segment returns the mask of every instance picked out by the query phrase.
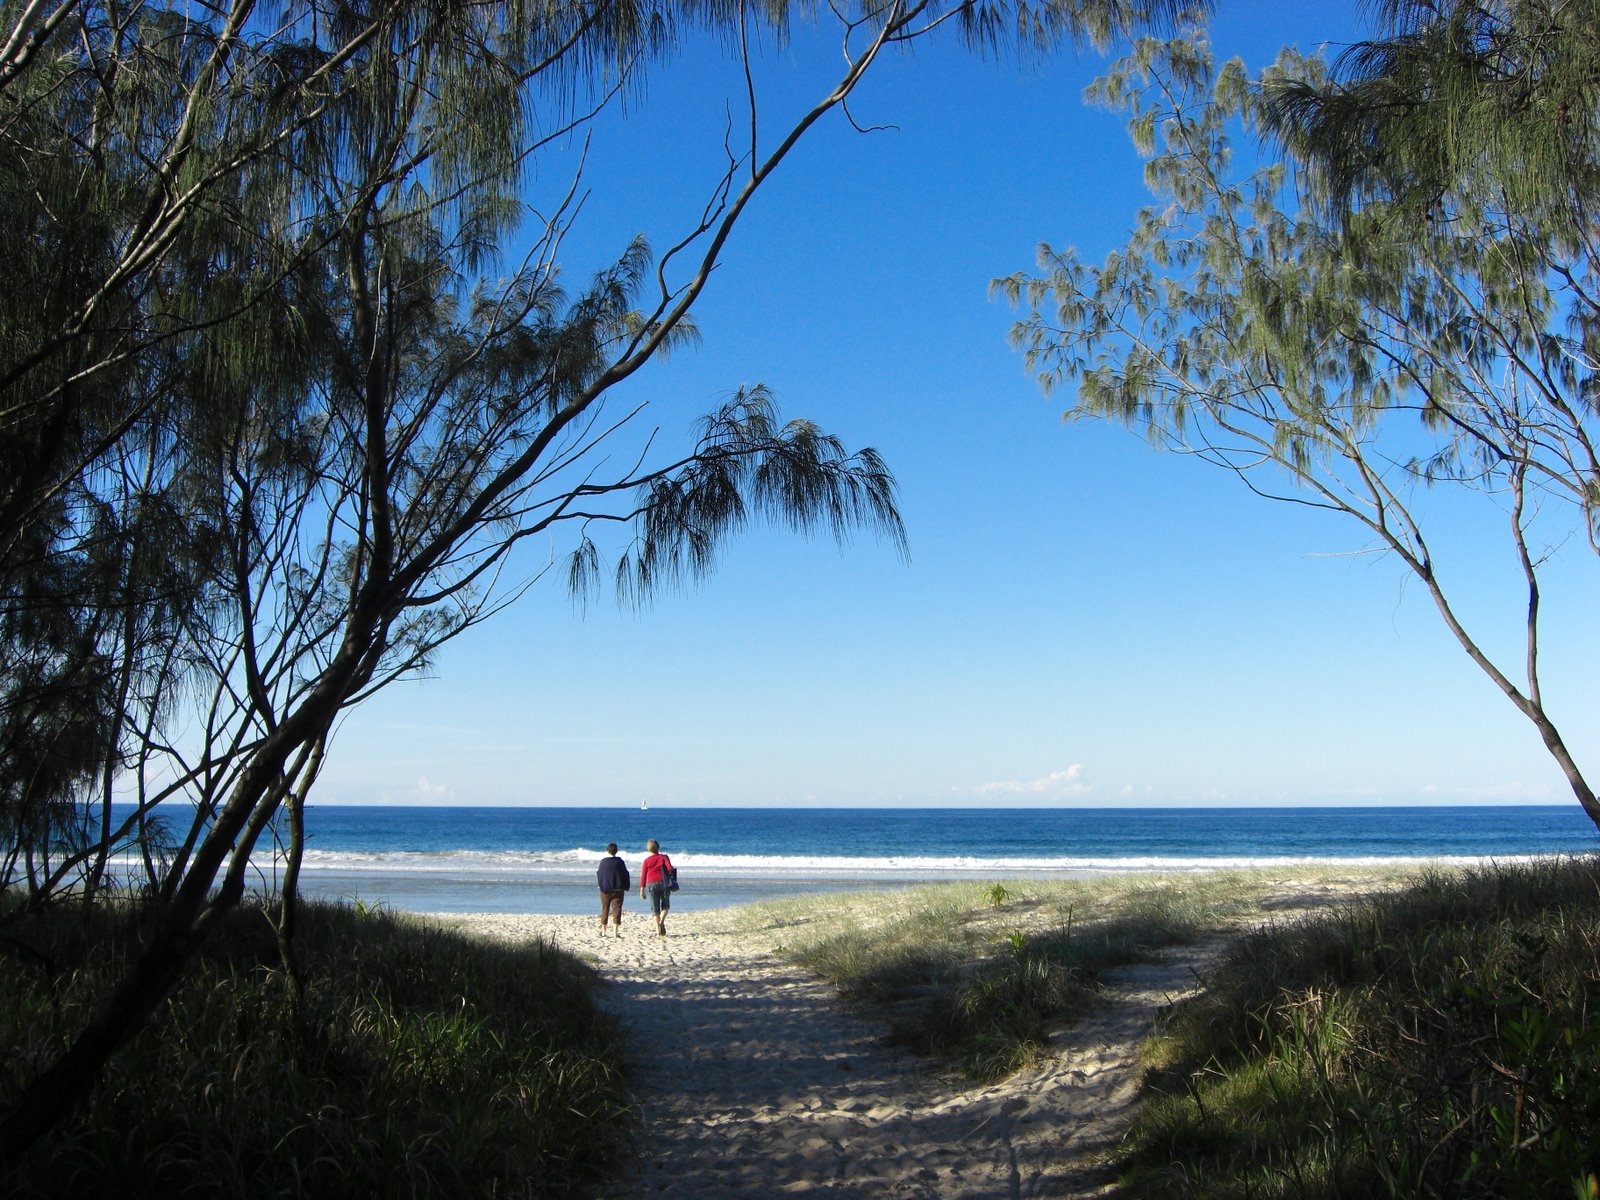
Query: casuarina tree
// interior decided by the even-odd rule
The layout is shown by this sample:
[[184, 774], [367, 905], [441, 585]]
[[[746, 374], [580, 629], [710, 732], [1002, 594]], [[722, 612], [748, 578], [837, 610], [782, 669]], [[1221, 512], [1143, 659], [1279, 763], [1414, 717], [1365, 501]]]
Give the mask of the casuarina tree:
[[[14, 283], [1, 300], [6, 476], [0, 500], [4, 712], [45, 769], [1, 781], [8, 825], [34, 898], [51, 896], [77, 870], [96, 880], [112, 845], [138, 845], [161, 915], [142, 952], [68, 1045], [6, 1102], [0, 1156], [14, 1156], [58, 1120], [173, 987], [197, 945], [245, 893], [258, 849], [285, 838], [291, 892], [304, 804], [341, 716], [376, 690], [425, 668], [442, 645], [493, 616], [542, 574], [520, 551], [534, 536], [562, 546], [558, 572], [581, 591], [609, 572], [626, 596], [708, 570], [725, 538], [758, 518], [843, 536], [862, 528], [902, 543], [892, 477], [872, 450], [851, 451], [807, 421], [781, 421], [764, 387], [739, 387], [682, 442], [616, 389], [694, 333], [690, 318], [743, 214], [795, 146], [898, 49], [947, 31], [986, 51], [1109, 32], [1142, 15], [1119, 4], [877, 3], [829, 11], [842, 45], [836, 79], [780, 122], [759, 109], [754, 45], [786, 36], [787, 4], [474, 3], [139, 5], [66, 0], [8, 6], [0, 43], [1, 185], [15, 220], [4, 233]], [[750, 67], [699, 215], [659, 253], [640, 237], [586, 273], [562, 267], [584, 204], [584, 132], [619, 102], [638, 103], [640, 74], [691, 37], [716, 36]], [[41, 851], [33, 812], [72, 836]], [[109, 804], [122, 786], [134, 815], [113, 828]], [[64, 694], [104, 720], [67, 722]], [[69, 824], [92, 788], [99, 822]], [[71, 597], [47, 622], [34, 598]], [[26, 705], [10, 680], [36, 681]]]
[[[1596, 373], [1600, 360], [1600, 267], [1594, 235], [1597, 28], [1594, 5], [1394, 5], [1393, 40], [1355, 48], [1332, 76], [1322, 62], [1287, 53], [1258, 81], [1234, 61], [1215, 69], [1203, 41], [1144, 42], [1093, 89], [1098, 101], [1126, 109], [1158, 203], [1140, 213], [1130, 242], [1096, 266], [1071, 251], [1042, 248], [1038, 274], [1019, 273], [995, 285], [1025, 309], [1013, 336], [1047, 387], [1074, 385], [1069, 417], [1112, 419], [1144, 431], [1153, 443], [1223, 467], [1260, 495], [1333, 511], [1364, 529], [1369, 548], [1392, 554], [1423, 587], [1455, 641], [1534, 728], [1586, 813], [1600, 826], [1600, 802], [1546, 701], [1544, 602], [1558, 567], [1590, 572], [1600, 551], [1600, 468]], [[1509, 629], [1488, 626], [1461, 603], [1466, 588], [1425, 515], [1450, 499], [1504, 534], [1505, 570], [1523, 596]]]

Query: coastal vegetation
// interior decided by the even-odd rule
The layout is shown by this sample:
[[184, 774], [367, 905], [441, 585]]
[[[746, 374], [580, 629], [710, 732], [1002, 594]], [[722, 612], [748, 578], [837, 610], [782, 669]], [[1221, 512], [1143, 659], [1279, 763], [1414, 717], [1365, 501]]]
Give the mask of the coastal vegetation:
[[1600, 863], [1586, 858], [1431, 874], [1407, 888], [1364, 899], [1294, 923], [1276, 923], [1239, 939], [1205, 976], [1205, 988], [1171, 1012], [1150, 1047], [1151, 1071], [1128, 1159], [1130, 1200], [1253, 1196], [1266, 1200], [1351, 1196], [1519, 1198], [1600, 1197]]
[[1178, 875], [1109, 876], [1075, 881], [1008, 880], [989, 884], [940, 884], [856, 897], [767, 902], [747, 909], [747, 919], [777, 938], [788, 956], [836, 985], [844, 998], [888, 1019], [890, 1040], [958, 1065], [976, 1079], [1000, 1079], [1034, 1062], [1048, 1049], [1051, 1037], [1093, 1005], [1105, 970], [1156, 959], [1169, 947], [1212, 941], [1273, 906], [1275, 911], [1316, 902], [1351, 887], [1394, 886], [1408, 878], [1409, 868], [1364, 868], [1356, 886], [1347, 871], [1302, 869], [1287, 880], [1281, 872], [1225, 871]]
[[[1587, 604], [1600, 554], [1600, 251], [1593, 218], [1600, 189], [1600, 100], [1592, 65], [1600, 55], [1600, 10], [1592, 0], [1387, 0], [1374, 6], [1382, 37], [1350, 47], [1333, 65], [1288, 49], [1257, 79], [1237, 60], [1217, 66], [1203, 36], [1142, 41], [1091, 89], [1092, 100], [1125, 114], [1158, 202], [1138, 213], [1130, 240], [1095, 264], [1072, 249], [1040, 248], [1038, 273], [1018, 272], [994, 285], [1023, 310], [1012, 337], [1047, 390], [1066, 390], [1068, 419], [1121, 422], [1161, 447], [1234, 473], [1255, 494], [1336, 514], [1364, 539], [1354, 552], [1387, 554], [1426, 595], [1455, 642], [1533, 728], [1582, 809], [1600, 827], [1600, 802], [1543, 678], [1564, 637], [1588, 636]], [[1494, 605], [1455, 563], [1504, 562], [1505, 602]]]
[[889, 1022], [891, 1037], [987, 1080], [1013, 1073], [1046, 1052], [1072, 1053], [1051, 1038], [1099, 1004], [1113, 967], [1156, 959], [1179, 944], [1202, 949], [1192, 995], [1169, 1007], [1147, 1045], [1143, 1101], [1117, 1168], [1126, 1200], [1257, 1196], [1262, 1200], [1328, 1200], [1338, 1197], [1600, 1197], [1600, 861], [1586, 857], [1453, 869], [1395, 869], [1352, 876], [1317, 872], [1221, 872], [1173, 878], [1116, 877], [1072, 883], [959, 884], [752, 906], [745, 919], [781, 941], [785, 953], [836, 983], [843, 997]]
[[[104, 0], [0, 4], [0, 242], [10, 285], [0, 296], [0, 984], [5, 991], [0, 1160], [17, 1194], [202, 1191], [419, 1194], [563, 1193], [608, 1160], [592, 1129], [615, 1118], [616, 1036], [589, 1005], [585, 972], [550, 952], [465, 945], [378, 913], [303, 908], [296, 899], [305, 810], [341, 722], [380, 688], [414, 677], [546, 576], [632, 600], [713, 569], [719, 546], [756, 520], [905, 546], [895, 482], [882, 458], [780, 414], [764, 386], [742, 386], [696, 423], [672, 413], [663, 430], [618, 388], [696, 335], [692, 316], [740, 222], [792, 150], [895, 51], [950, 30], [977, 51], [1035, 49], [1123, 28], [1136, 5], [873, 2], [804, 12], [839, 24], [839, 71], [795, 112], [757, 112], [759, 50], [788, 36], [791, 6], [647, 3], [113, 4]], [[1595, 4], [1393, 4], [1394, 34], [1334, 80], [1318, 62], [1288, 55], [1258, 87], [1233, 65], [1214, 71], [1201, 38], [1143, 42], [1098, 91], [1128, 109], [1162, 197], [1123, 252], [1097, 269], [1057, 252], [1000, 286], [1029, 309], [1016, 335], [1047, 382], [1076, 381], [1075, 413], [1124, 421], [1239, 474], [1254, 488], [1351, 517], [1421, 583], [1459, 644], [1534, 727], [1597, 826], [1600, 802], [1545, 702], [1541, 610], [1567, 546], [1600, 548], [1597, 386]], [[1576, 866], [1427, 883], [1320, 936], [1349, 973], [1309, 974], [1314, 952], [1256, 950], [1273, 979], [1231, 1042], [1183, 1041], [1154, 1078], [1181, 1083], [1137, 1159], [1139, 1186], [1164, 1187], [1164, 1153], [1238, 1172], [1242, 1188], [1471, 1188], [1594, 1191], [1594, 919]], [[832, 918], [771, 914], [799, 959], [892, 1013], [897, 1036], [988, 1078], [1026, 1063], [1113, 967], [1235, 930], [1253, 882], [1043, 889], [1022, 883], [907, 892], [901, 915], [874, 899]], [[590, 137], [656, 66], [695, 36], [729, 48], [739, 72], [702, 204], [655, 249], [633, 234], [577, 263]], [[1519, 596], [1515, 639], [1474, 634], [1412, 498], [1427, 488], [1482, 498], [1506, 531]], [[1212, 1126], [1226, 1107], [1208, 1085], [1264, 1045], [1280, 1056], [1219, 1090], [1294, 1097], [1304, 1150]], [[1230, 135], [1241, 125], [1281, 139], [1287, 160], [1232, 179]], [[1445, 994], [1420, 989], [1413, 960], [1451, 984]], [[246, 899], [269, 873], [272, 907]]]
[[852, 452], [807, 421], [783, 422], [765, 388], [740, 388], [681, 442], [644, 428], [640, 405], [607, 412], [610, 392], [691, 334], [690, 316], [739, 217], [807, 128], [846, 100], [886, 43], [910, 34], [926, 5], [877, 13], [820, 98], [773, 137], [729, 152], [701, 213], [658, 260], [641, 236], [609, 248], [594, 271], [567, 274], [559, 260], [583, 195], [582, 134], [685, 36], [747, 28], [723, 10], [666, 4], [301, 4], [268, 14], [248, 0], [204, 8], [57, 0], [8, 7], [0, 69], [5, 258], [17, 266], [0, 307], [0, 455], [0, 877], [19, 919], [74, 891], [89, 901], [129, 861], [154, 921], [72, 1035], [0, 1100], [0, 1159], [18, 1153], [65, 1114], [184, 976], [189, 958], [277, 855], [280, 954], [292, 972], [303, 808], [342, 716], [380, 688], [427, 671], [444, 645], [492, 617], [553, 566], [519, 548], [540, 536], [580, 594], [611, 564], [622, 592], [633, 595], [709, 570], [720, 542], [758, 517], [840, 535], [863, 527], [901, 541], [893, 478], [873, 451]]
[[[588, 598], [608, 579], [625, 602], [710, 571], [724, 542], [758, 520], [844, 539], [864, 530], [904, 549], [895, 479], [871, 448], [852, 450], [807, 420], [784, 421], [765, 386], [737, 386], [706, 414], [648, 414], [648, 399], [616, 390], [696, 334], [692, 317], [740, 223], [793, 150], [873, 73], [925, 38], [953, 37], [975, 52], [1025, 54], [1112, 32], [1177, 4], [901, 0], [834, 7], [602, 2], [187, 3], [44, 0], [0, 4], [0, 248], [10, 283], [0, 296], [0, 885], [12, 929], [64, 900], [89, 905], [127, 884], [152, 902], [138, 948], [105, 958], [97, 1001], [70, 1007], [79, 1026], [45, 1041], [0, 1096], [0, 1161], [20, 1153], [65, 1116], [186, 976], [190, 959], [262, 876], [271, 876], [279, 957], [297, 975], [297, 885], [307, 803], [342, 721], [376, 691], [433, 669], [444, 646], [484, 624], [546, 576]], [[727, 97], [688, 210], [656, 215], [651, 181], [622, 173], [637, 225], [579, 233], [609, 122], [644, 100], [643, 79], [692, 40], [728, 55]], [[841, 50], [809, 99], [767, 106], [762, 60], [801, 17], [828, 24]], [[665, 229], [657, 250], [638, 230]]]
[[[192, 969], [145, 1033], [112, 1062], [99, 1086], [71, 1117], [0, 1174], [0, 1190], [9, 1197], [126, 1196], [418, 1197], [562, 1197], [580, 1193], [615, 1169], [630, 1136], [622, 1034], [592, 1003], [598, 979], [592, 969], [543, 944], [480, 941], [391, 912], [314, 903], [305, 906], [298, 940], [302, 973], [298, 984], [277, 964], [272, 915], [252, 904], [234, 910], [198, 953]], [[158, 913], [118, 903], [82, 910], [64, 906], [7, 934], [8, 968], [0, 974], [0, 1086], [13, 1091], [37, 1063], [48, 1060], [155, 927]]]

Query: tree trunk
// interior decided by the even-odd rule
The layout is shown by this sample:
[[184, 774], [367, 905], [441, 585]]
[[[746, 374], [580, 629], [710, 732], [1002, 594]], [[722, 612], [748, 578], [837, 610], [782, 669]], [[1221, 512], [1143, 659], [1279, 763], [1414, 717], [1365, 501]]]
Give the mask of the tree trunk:
[[324, 684], [292, 718], [281, 724], [240, 779], [233, 796], [197, 848], [189, 871], [173, 893], [159, 932], [87, 1022], [70, 1047], [24, 1088], [0, 1121], [0, 1169], [11, 1163], [85, 1097], [112, 1056], [137, 1033], [181, 979], [186, 965], [217, 921], [238, 904], [244, 892], [243, 870], [230, 870], [214, 895], [211, 889], [229, 855], [249, 854], [249, 844], [235, 845], [265, 803], [277, 804], [283, 797], [284, 766], [296, 749], [323, 743], [345, 697], [360, 686], [358, 663], [363, 656], [347, 638], [345, 652], [332, 668]]
[[295, 942], [299, 910], [298, 882], [304, 853], [304, 802], [310, 787], [318, 775], [326, 744], [320, 740], [314, 747], [308, 768], [299, 784], [288, 797], [285, 810], [289, 828], [288, 852], [279, 900], [279, 916], [275, 927], [280, 960], [290, 980], [297, 1011], [304, 996], [304, 983]]

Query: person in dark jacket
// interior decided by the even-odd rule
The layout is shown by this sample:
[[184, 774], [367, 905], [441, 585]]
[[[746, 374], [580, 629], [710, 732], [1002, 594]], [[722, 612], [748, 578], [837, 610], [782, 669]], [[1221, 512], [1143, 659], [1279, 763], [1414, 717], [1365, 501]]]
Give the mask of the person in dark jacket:
[[600, 861], [597, 873], [597, 879], [600, 892], [600, 934], [604, 938], [609, 914], [614, 924], [617, 938], [621, 936], [620, 926], [624, 895], [631, 887], [631, 877], [625, 862], [619, 857], [617, 844], [611, 842], [607, 847], [607, 856]]

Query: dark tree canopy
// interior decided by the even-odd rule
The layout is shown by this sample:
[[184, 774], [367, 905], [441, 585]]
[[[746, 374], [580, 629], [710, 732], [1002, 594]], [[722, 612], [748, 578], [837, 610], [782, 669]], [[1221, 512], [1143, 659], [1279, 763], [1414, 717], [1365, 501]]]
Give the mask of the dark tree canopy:
[[[851, 451], [807, 421], [781, 421], [766, 390], [750, 385], [708, 415], [686, 445], [611, 399], [616, 386], [694, 334], [690, 317], [741, 217], [795, 145], [895, 49], [948, 33], [980, 52], [1036, 52], [1067, 38], [1104, 36], [1148, 14], [1123, 2], [892, 2], [818, 11], [806, 5], [561, 0], [511, 5], [481, 1], [123, 6], [111, 0], [7, 0], [0, 16], [0, 238], [12, 285], [0, 295], [0, 828], [11, 919], [81, 883], [93, 895], [115, 850], [137, 850], [162, 917], [144, 952], [59, 1058], [5, 1103], [0, 1156], [18, 1152], [60, 1116], [171, 987], [207, 930], [244, 895], [259, 849], [282, 853], [280, 944], [292, 970], [293, 886], [303, 834], [301, 815], [341, 716], [376, 689], [425, 669], [440, 646], [493, 616], [538, 578], [516, 548], [543, 534], [565, 547], [566, 578], [586, 588], [608, 572], [630, 597], [710, 569], [719, 543], [754, 519], [841, 536], [862, 528], [902, 544], [893, 478], [872, 450]], [[644, 72], [690, 37], [713, 36], [744, 61], [753, 42], [784, 37], [791, 17], [822, 20], [840, 39], [839, 73], [811, 106], [776, 122], [757, 112], [759, 88], [730, 98], [724, 170], [703, 183], [704, 214], [659, 251], [637, 238], [595, 268], [565, 264], [566, 235], [580, 218], [584, 178], [552, 168], [620, 98], [638, 103]], [[608, 562], [605, 529], [629, 531]], [[135, 815], [114, 824], [112, 801], [130, 801]]]

